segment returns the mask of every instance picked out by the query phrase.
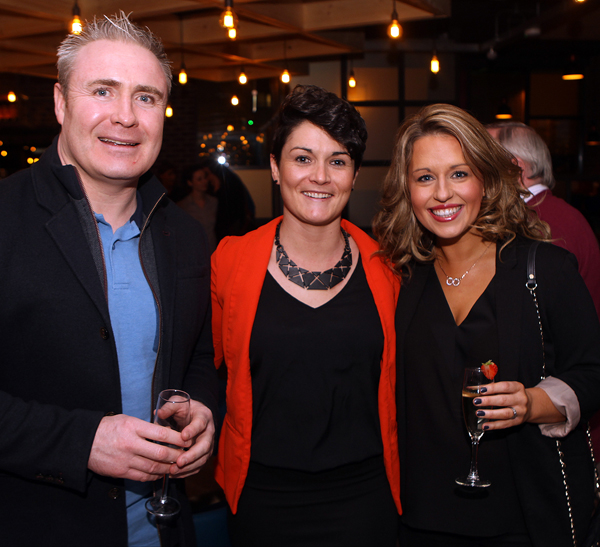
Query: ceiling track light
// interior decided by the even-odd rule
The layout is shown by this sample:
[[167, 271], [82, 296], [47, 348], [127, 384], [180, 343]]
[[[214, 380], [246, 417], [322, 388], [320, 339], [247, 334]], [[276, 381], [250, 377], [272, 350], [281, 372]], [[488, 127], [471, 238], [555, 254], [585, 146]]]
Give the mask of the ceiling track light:
[[397, 15], [395, 0], [392, 0], [393, 6], [393, 11], [391, 17], [392, 21], [388, 27], [388, 34], [390, 38], [395, 39], [399, 39], [402, 35], [402, 28], [398, 21], [398, 13]]
[[72, 10], [72, 14], [73, 18], [70, 25], [71, 29], [71, 34], [80, 35], [83, 29], [83, 25], [80, 18], [81, 12], [80, 14], [80, 9], [78, 5], [77, 0], [75, 2]]

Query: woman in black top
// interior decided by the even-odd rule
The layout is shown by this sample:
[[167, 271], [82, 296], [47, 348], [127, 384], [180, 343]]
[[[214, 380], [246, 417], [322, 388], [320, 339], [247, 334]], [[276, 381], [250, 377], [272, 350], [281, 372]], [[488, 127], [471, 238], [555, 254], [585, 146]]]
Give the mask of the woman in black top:
[[225, 237], [212, 257], [213, 331], [217, 364], [226, 363], [228, 373], [227, 411], [219, 445], [217, 476], [231, 508], [230, 529], [233, 545], [282, 546], [395, 546], [400, 491], [395, 406], [395, 346], [394, 313], [399, 281], [376, 254], [377, 244], [361, 230], [341, 218], [353, 188], [365, 147], [366, 125], [354, 107], [325, 90], [314, 86], [298, 86], [285, 100], [279, 112], [271, 159], [272, 178], [280, 185], [284, 211], [282, 217], [241, 237]]
[[[398, 381], [397, 388], [400, 455], [402, 463], [403, 546], [572, 546], [584, 536], [594, 504], [593, 468], [583, 424], [600, 405], [600, 326], [589, 294], [579, 275], [573, 255], [545, 242], [537, 250], [538, 295], [544, 335], [544, 355], [534, 300], [526, 287], [527, 254], [533, 241], [548, 239], [548, 227], [523, 203], [517, 164], [474, 118], [453, 105], [431, 105], [403, 124], [397, 138], [392, 165], [385, 182], [382, 209], [373, 224], [383, 252], [403, 279], [396, 316]], [[464, 367], [478, 366], [490, 359], [499, 366], [496, 380], [475, 402], [480, 417], [487, 419], [479, 453], [480, 474], [492, 482], [489, 488], [460, 488], [454, 480], [468, 472], [470, 443], [462, 417], [461, 392]], [[560, 438], [569, 491], [567, 499], [555, 436]]]

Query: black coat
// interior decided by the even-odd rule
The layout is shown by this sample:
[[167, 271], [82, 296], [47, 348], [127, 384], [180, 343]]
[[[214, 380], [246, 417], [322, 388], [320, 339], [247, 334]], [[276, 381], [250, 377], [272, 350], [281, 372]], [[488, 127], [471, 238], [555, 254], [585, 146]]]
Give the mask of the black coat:
[[[562, 380], [574, 390], [580, 405], [583, 423], [600, 407], [600, 325], [589, 293], [577, 271], [577, 263], [573, 255], [553, 245], [541, 243], [537, 252], [536, 269], [538, 281], [538, 294], [544, 331], [546, 374]], [[511, 429], [507, 439], [510, 460], [519, 499], [529, 534], [535, 547], [561, 547], [572, 545], [570, 524], [561, 470], [555, 440], [541, 434], [538, 425], [526, 423]], [[526, 286], [526, 266], [530, 240], [519, 238], [502, 251], [496, 270], [496, 316], [499, 345], [499, 358], [503, 379], [514, 379], [529, 387], [537, 385], [542, 377], [543, 357], [539, 326], [532, 297]], [[588, 525], [594, 502], [593, 469], [583, 424], [561, 441], [578, 539], [581, 540]], [[407, 446], [404, 422], [405, 391], [411, 387], [404, 382], [404, 368], [410, 365], [404, 362], [403, 350], [406, 333], [419, 302], [431, 264], [416, 264], [412, 278], [401, 288], [396, 318], [398, 357], [397, 397], [400, 454], [401, 462], [407, 450], [419, 450], [414, 446]], [[410, 511], [410, 499], [402, 499], [403, 508]], [[403, 477], [412, 472], [403, 466]], [[491, 515], [480, 515], [483, 519], [495, 517]]]
[[[73, 167], [60, 165], [55, 142], [37, 164], [0, 182], [0, 492], [0, 544], [5, 545], [127, 545], [127, 529], [123, 480], [99, 476], [86, 469], [91, 447], [99, 421], [108, 413], [121, 413], [119, 366], [104, 288], [105, 280], [100, 243], [93, 215]], [[139, 240], [142, 262], [160, 307], [160, 341], [152, 393], [148, 395], [148, 409], [153, 409], [157, 392], [165, 388], [181, 388], [216, 413], [217, 382], [213, 359], [210, 313], [210, 269], [205, 235], [200, 225], [163, 196], [165, 191], [154, 177], [140, 186], [146, 225]], [[184, 517], [187, 527], [191, 532], [191, 519]]]

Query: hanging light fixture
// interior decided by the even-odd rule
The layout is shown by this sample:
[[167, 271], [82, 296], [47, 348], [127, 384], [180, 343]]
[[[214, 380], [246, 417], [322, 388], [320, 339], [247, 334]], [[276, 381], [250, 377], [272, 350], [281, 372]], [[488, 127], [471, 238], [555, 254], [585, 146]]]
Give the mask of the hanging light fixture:
[[81, 34], [83, 29], [83, 25], [80, 18], [81, 12], [80, 14], [80, 9], [78, 5], [77, 0], [75, 0], [75, 3], [73, 7], [72, 12], [73, 18], [71, 22], [71, 33], [77, 35]]
[[233, 106], [237, 106], [239, 103], [239, 98], [235, 95], [233, 95], [231, 99], [231, 103]]
[[187, 83], [188, 79], [186, 71], [184, 62], [182, 60], [181, 69], [178, 76], [178, 80], [180, 84], [184, 85]]
[[188, 82], [188, 77], [185, 69], [184, 56], [184, 50], [183, 43], [184, 45], [183, 34], [183, 18], [184, 17], [180, 16], [180, 39], [181, 61], [181, 69], [179, 73], [178, 78], [180, 84], [184, 85]]
[[225, 10], [221, 14], [219, 21], [221, 26], [228, 30], [228, 37], [233, 40], [235, 40], [237, 36], [237, 32], [238, 18], [233, 9], [233, 0], [225, 0]]
[[512, 119], [512, 111], [509, 106], [506, 99], [503, 99], [503, 100], [498, 109], [495, 118], [501, 120]]
[[242, 67], [241, 71], [238, 78], [239, 83], [243, 85], [247, 83], [248, 79]]
[[287, 84], [290, 82], [291, 78], [290, 74], [287, 67], [287, 44], [285, 39], [284, 41], [284, 54], [285, 68], [280, 77], [282, 83]]
[[562, 80], [571, 81], [584, 79], [584, 76], [580, 68], [576, 62], [575, 56], [571, 55], [569, 63], [565, 71], [562, 76]]
[[357, 84], [353, 69], [352, 69], [349, 76], [348, 85], [351, 88], [355, 88]]
[[391, 38], [395, 39], [399, 39], [402, 35], [402, 28], [398, 21], [398, 13], [397, 15], [395, 0], [392, 0], [393, 6], [393, 11], [391, 17], [392, 21], [388, 27], [388, 34]]
[[436, 74], [439, 72], [440, 68], [440, 64], [435, 50], [434, 49], [433, 55], [431, 59], [430, 65], [430, 69], [432, 73]]
[[11, 91], [9, 91], [7, 95], [7, 100], [12, 103], [16, 102], [17, 98], [15, 92]]
[[169, 118], [173, 116], [173, 109], [170, 104], [166, 108], [165, 112], [165, 116]]

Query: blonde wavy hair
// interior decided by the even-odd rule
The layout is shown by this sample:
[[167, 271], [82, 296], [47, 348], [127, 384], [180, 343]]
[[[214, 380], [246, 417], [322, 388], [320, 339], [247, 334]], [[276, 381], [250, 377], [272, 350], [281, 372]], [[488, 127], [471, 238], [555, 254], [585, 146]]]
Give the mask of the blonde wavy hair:
[[522, 197], [529, 194], [520, 184], [520, 170], [513, 156], [493, 139], [482, 124], [469, 114], [456, 106], [445, 104], [434, 104], [423, 108], [414, 116], [406, 120], [398, 131], [394, 148], [392, 163], [384, 182], [380, 209], [373, 222], [373, 231], [380, 244], [380, 252], [399, 275], [411, 276], [410, 261], [429, 262], [435, 259], [434, 236], [419, 223], [413, 210], [408, 182], [408, 171], [416, 141], [426, 136], [447, 135], [457, 138], [467, 163], [484, 185], [485, 193], [478, 216], [473, 225], [485, 241], [501, 242], [503, 248], [518, 235], [533, 239], [546, 240], [551, 236], [548, 225], [540, 220], [535, 212], [527, 207]]

